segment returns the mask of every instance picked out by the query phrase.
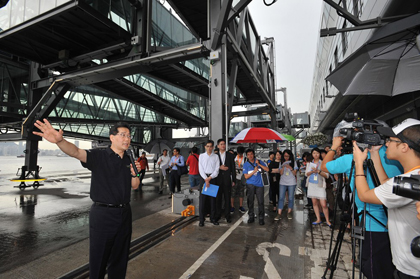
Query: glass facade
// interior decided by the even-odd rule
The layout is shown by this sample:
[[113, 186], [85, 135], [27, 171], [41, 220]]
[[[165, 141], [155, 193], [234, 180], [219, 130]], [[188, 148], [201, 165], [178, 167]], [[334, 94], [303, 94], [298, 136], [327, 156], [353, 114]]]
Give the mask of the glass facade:
[[24, 22], [37, 16], [65, 3], [73, 1], [65, 0], [10, 0], [6, 6], [0, 9], [0, 30], [6, 30]]

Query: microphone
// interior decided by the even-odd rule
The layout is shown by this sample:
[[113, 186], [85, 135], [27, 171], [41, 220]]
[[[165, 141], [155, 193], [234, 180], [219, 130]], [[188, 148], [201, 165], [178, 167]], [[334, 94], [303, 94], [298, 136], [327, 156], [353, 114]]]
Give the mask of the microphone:
[[134, 170], [137, 177], [141, 176], [140, 175], [135, 164], [134, 156], [133, 155], [133, 151], [131, 149], [127, 149], [126, 152], [126, 153], [128, 156], [130, 160]]

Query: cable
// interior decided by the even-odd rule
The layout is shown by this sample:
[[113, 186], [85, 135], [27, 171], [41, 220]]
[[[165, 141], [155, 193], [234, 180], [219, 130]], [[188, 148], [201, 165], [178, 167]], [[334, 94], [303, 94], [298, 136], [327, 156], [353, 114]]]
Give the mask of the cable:
[[266, 6], [270, 6], [274, 4], [277, 0], [273, 0], [269, 5], [266, 1], [267, 0], [263, 0], [263, 1]]

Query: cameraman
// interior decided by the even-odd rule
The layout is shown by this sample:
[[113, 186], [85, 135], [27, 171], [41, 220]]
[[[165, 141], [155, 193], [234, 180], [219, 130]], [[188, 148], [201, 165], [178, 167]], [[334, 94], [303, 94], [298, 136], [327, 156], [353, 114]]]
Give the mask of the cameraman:
[[[372, 204], [366, 204], [366, 218], [365, 222], [366, 232], [362, 249], [362, 255], [361, 272], [368, 278], [392, 278], [395, 267], [392, 263], [392, 258], [387, 228], [383, 226], [387, 225], [387, 218], [383, 206]], [[334, 160], [335, 151], [341, 148], [343, 137], [334, 137], [332, 146], [322, 162], [321, 171], [333, 174], [345, 173], [349, 178], [352, 166], [353, 154], [346, 154]], [[379, 152], [380, 160], [388, 176], [391, 177], [402, 174], [403, 169], [399, 162], [386, 159], [386, 148], [384, 145]], [[360, 215], [359, 222], [363, 216], [360, 213], [364, 210], [364, 203], [355, 195], [355, 202], [357, 211]], [[375, 186], [370, 173], [367, 173], [368, 188], [373, 189]], [[355, 170], [353, 169], [350, 186], [353, 192], [355, 180]], [[369, 215], [371, 215], [382, 223], [379, 223]]]
[[[396, 267], [394, 274], [394, 278], [398, 279], [413, 278], [420, 278], [420, 259], [413, 256], [410, 250], [411, 240], [420, 234], [420, 223], [416, 218], [416, 200], [403, 197], [393, 194], [393, 187], [394, 179], [390, 179], [386, 181], [387, 177], [380, 160], [377, 148], [371, 150], [372, 159], [375, 164], [375, 168], [381, 181], [382, 185], [374, 189], [369, 188], [363, 168], [363, 163], [367, 156], [367, 149], [363, 152], [358, 148], [355, 142], [353, 142], [353, 152], [355, 164], [356, 187], [359, 198], [364, 202], [375, 204], [384, 204], [388, 209], [388, 224], [393, 262]], [[400, 176], [409, 176], [412, 174], [418, 174], [420, 167], [420, 121], [413, 119], [407, 119], [391, 129], [387, 127], [378, 127], [378, 132], [383, 135], [389, 137], [386, 142], [387, 147], [386, 154], [388, 159], [398, 160], [402, 165], [404, 169], [404, 174]]]

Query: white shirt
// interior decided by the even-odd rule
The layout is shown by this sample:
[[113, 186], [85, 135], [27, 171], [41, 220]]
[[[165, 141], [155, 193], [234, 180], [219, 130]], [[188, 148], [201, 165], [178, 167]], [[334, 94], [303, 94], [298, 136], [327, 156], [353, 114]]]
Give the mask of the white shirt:
[[222, 152], [219, 151], [221, 161], [223, 165], [225, 165], [226, 155], [226, 151], [222, 153]]
[[158, 158], [158, 163], [159, 161], [161, 162], [159, 166], [160, 166], [161, 170], [165, 165], [167, 169], [168, 166], [170, 161], [170, 157], [168, 155], [166, 156], [163, 155]]
[[[420, 276], [420, 259], [413, 256], [410, 247], [412, 239], [420, 234], [420, 221], [416, 218], [417, 213], [416, 209], [415, 200], [396, 195], [392, 193], [393, 188], [394, 178], [390, 178], [386, 183], [375, 188], [374, 190], [377, 197], [388, 209], [388, 226], [389, 236], [391, 244], [392, 260], [398, 270], [408, 275], [416, 276]], [[405, 174], [399, 175], [406, 177], [412, 174], [418, 174], [419, 168]]]
[[218, 176], [220, 164], [218, 156], [214, 153], [213, 152], [210, 156], [206, 153], [202, 153], [199, 157], [199, 171], [200, 175], [203, 179], [207, 179], [207, 174], [211, 174], [212, 179], [216, 178]]

